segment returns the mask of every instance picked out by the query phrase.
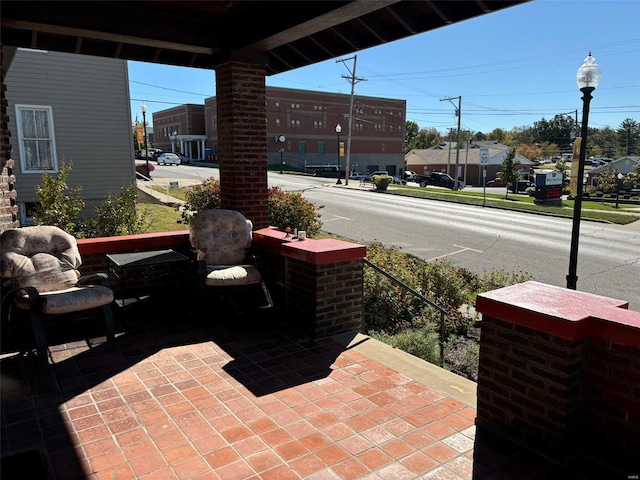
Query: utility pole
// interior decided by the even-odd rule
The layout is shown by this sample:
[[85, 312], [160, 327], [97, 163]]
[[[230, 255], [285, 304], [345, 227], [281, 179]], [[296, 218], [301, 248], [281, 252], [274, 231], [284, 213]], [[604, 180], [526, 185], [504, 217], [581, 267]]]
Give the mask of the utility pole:
[[459, 182], [458, 179], [459, 157], [460, 152], [461, 130], [461, 96], [457, 97], [449, 97], [441, 99], [440, 101], [449, 101], [455, 106], [455, 104], [451, 101], [457, 98], [458, 102], [458, 106], [456, 109], [456, 114], [458, 118], [458, 138], [457, 142], [456, 163], [454, 175], [454, 189], [458, 189]]
[[467, 129], [466, 146], [466, 153], [465, 164], [464, 175], [463, 180], [465, 185], [467, 185], [467, 175], [468, 159], [470, 140], [470, 133], [472, 133], [468, 130]]
[[452, 135], [452, 128], [449, 128], [449, 135], [448, 156], [447, 169], [446, 173], [449, 174], [450, 174], [451, 151]]
[[[345, 173], [345, 185], [348, 185], [350, 166], [350, 160], [351, 144], [352, 132], [353, 112], [354, 92], [355, 84], [360, 81], [366, 80], [355, 76], [356, 70], [357, 55], [346, 59], [340, 59], [336, 60], [336, 63], [341, 62], [343, 63], [349, 60], [353, 59], [353, 71], [350, 71], [351, 76], [341, 76], [351, 82], [351, 86], [350, 103], [348, 125], [348, 131]], [[345, 63], [346, 68], [348, 68]]]

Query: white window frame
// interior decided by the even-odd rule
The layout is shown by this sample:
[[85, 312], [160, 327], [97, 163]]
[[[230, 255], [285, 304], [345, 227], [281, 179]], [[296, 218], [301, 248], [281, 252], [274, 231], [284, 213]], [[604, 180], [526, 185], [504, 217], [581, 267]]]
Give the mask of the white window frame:
[[[31, 173], [35, 174], [50, 173], [58, 173], [58, 165], [56, 149], [54, 121], [53, 118], [53, 111], [52, 106], [24, 104], [15, 104], [18, 143], [22, 173]], [[26, 152], [24, 142], [25, 142], [23, 128], [22, 116], [24, 111], [34, 111], [36, 110], [46, 112], [49, 128], [48, 137], [35, 138], [36, 140], [49, 142], [51, 151], [51, 168], [31, 167], [27, 165]]]

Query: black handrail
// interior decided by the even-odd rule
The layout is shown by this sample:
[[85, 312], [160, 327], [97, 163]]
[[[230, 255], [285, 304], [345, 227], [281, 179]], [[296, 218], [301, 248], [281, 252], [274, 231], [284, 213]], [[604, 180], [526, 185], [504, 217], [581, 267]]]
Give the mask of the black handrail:
[[444, 367], [445, 318], [448, 313], [446, 309], [438, 305], [419, 292], [385, 271], [381, 268], [365, 258], [363, 258], [364, 265], [366, 265], [372, 268], [379, 273], [386, 277], [394, 283], [400, 286], [424, 302], [437, 309], [440, 313], [440, 353], [441, 367]]

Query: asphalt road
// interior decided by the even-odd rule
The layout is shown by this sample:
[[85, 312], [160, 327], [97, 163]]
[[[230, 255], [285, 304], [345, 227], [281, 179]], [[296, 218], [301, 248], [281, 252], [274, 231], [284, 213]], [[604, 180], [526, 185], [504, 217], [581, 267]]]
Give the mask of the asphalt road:
[[[360, 183], [351, 181], [349, 186], [335, 186], [335, 179], [331, 179], [269, 173], [269, 183], [290, 191], [302, 191], [305, 198], [323, 207], [321, 211], [324, 231], [360, 242], [379, 241], [386, 245], [400, 246], [407, 252], [429, 261], [442, 260], [479, 274], [495, 269], [528, 273], [534, 280], [557, 286], [566, 286], [572, 225], [571, 219], [429, 200], [387, 195], [356, 188]], [[622, 226], [582, 220], [578, 256], [578, 290], [628, 301], [632, 309], [640, 311], [640, 223]], [[178, 167], [161, 167], [156, 170], [181, 170], [177, 174], [195, 179], [210, 177], [197, 167], [182, 166]], [[218, 179], [217, 169], [210, 172]]]

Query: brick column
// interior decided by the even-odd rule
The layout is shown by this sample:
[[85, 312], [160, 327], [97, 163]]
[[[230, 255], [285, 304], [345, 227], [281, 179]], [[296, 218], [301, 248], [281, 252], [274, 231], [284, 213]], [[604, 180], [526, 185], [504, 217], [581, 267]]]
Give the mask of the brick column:
[[362, 327], [363, 259], [366, 255], [366, 246], [333, 239], [308, 239], [304, 241], [292, 240], [276, 228], [268, 228], [255, 231], [253, 235], [254, 245], [260, 245], [279, 254], [284, 260], [282, 277], [284, 282], [284, 315], [288, 323], [313, 337], [323, 337], [346, 332], [360, 332]]
[[267, 175], [266, 104], [265, 69], [263, 65], [233, 61], [229, 61], [216, 67], [216, 93], [218, 125], [219, 159], [222, 207], [228, 209], [238, 210], [253, 222], [254, 230], [269, 226]]
[[483, 315], [482, 320], [477, 398], [477, 425], [544, 455], [563, 460], [576, 454], [587, 456], [613, 471], [630, 473], [640, 448], [640, 313], [628, 310], [628, 302], [533, 282], [527, 282], [482, 294], [477, 298], [476, 309]]
[[10, 133], [8, 125], [9, 121], [9, 116], [7, 111], [8, 101], [6, 98], [6, 86], [5, 79], [7, 64], [10, 60], [5, 58], [5, 47], [0, 46], [0, 233], [5, 230], [19, 226], [17, 200], [17, 192], [15, 189], [15, 177], [13, 173], [14, 162], [11, 158], [11, 152]]

